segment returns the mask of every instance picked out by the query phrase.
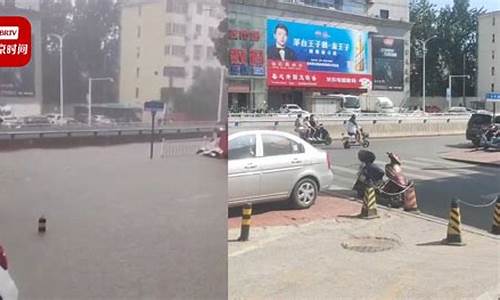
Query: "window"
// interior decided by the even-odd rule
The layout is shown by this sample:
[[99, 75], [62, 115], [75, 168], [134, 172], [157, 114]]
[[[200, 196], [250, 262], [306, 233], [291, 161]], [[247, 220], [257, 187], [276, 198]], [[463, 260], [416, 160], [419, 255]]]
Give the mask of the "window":
[[136, 78], [139, 78], [140, 74], [140, 69], [138, 66], [136, 69]]
[[215, 6], [211, 6], [209, 10], [209, 16], [214, 18], [217, 17], [217, 10]]
[[136, 87], [135, 92], [135, 98], [139, 98], [139, 89], [140, 88]]
[[495, 74], [495, 67], [491, 67], [491, 75], [494, 76]]
[[197, 35], [201, 35], [202, 33], [202, 25], [198, 24], [197, 23], [195, 30], [195, 31]]
[[194, 51], [193, 56], [194, 60], [200, 60], [201, 58], [203, 49], [201, 45], [195, 45], [194, 47]]
[[197, 14], [201, 15], [202, 13], [203, 15], [203, 3], [197, 3]]
[[142, 14], [142, 7], [140, 4], [138, 7], [138, 16], [141, 16]]
[[228, 150], [228, 159], [232, 160], [241, 159], [251, 158], [255, 157], [256, 153], [256, 135], [245, 135], [236, 138], [229, 141]]
[[185, 36], [186, 32], [186, 26], [185, 24], [175, 23], [167, 23], [165, 29], [165, 33], [168, 37], [169, 35], [176, 36]]
[[185, 56], [186, 52], [186, 47], [184, 46], [175, 45], [173, 46], [172, 47], [172, 55], [175, 56], [181, 57]]
[[387, 10], [381, 9], [380, 12], [380, 18], [385, 19], [389, 19], [389, 10]]
[[493, 32], [492, 37], [492, 42], [495, 43], [495, 35]]
[[179, 14], [187, 13], [188, 9], [188, 3], [184, 2], [185, 1], [173, 0], [167, 0], [166, 5], [166, 11], [172, 13], [181, 13]]
[[207, 54], [206, 56], [207, 60], [211, 60], [214, 59], [214, 48], [212, 47], [207, 47], [206, 50], [206, 54]]
[[285, 137], [280, 136], [276, 135], [262, 135], [263, 148], [263, 152], [264, 156], [270, 156], [283, 155], [303, 153], [304, 149], [302, 145], [296, 142]]
[[171, 46], [169, 45], [165, 45], [164, 50], [164, 55], [170, 55], [171, 51]]
[[141, 36], [141, 26], [137, 26], [137, 38], [140, 38]]
[[165, 66], [163, 69], [163, 76], [174, 77], [181, 77], [179, 78], [185, 77], [185, 71], [184, 67], [169, 67]]

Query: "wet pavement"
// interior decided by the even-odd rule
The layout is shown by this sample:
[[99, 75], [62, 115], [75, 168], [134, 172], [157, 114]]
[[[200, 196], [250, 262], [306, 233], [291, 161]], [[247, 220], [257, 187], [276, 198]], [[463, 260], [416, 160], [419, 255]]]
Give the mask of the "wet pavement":
[[[159, 146], [156, 145], [158, 156], [155, 160], [148, 160], [149, 144], [130, 144], [117, 146], [61, 149], [33, 149], [2, 153], [0, 163], [0, 243], [7, 249], [11, 274], [20, 289], [20, 299], [227, 299], [227, 235], [226, 161], [196, 156], [189, 152], [159, 159]], [[47, 219], [47, 233], [41, 237], [37, 233], [37, 220], [43, 214]]]

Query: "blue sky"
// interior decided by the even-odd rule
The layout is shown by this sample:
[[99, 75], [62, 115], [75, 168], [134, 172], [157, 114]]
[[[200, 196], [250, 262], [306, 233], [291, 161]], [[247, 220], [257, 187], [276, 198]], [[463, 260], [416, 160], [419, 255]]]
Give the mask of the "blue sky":
[[[483, 7], [489, 12], [492, 11], [500, 10], [500, 0], [470, 0], [471, 5], [472, 7], [476, 7], [478, 8], [482, 6]], [[451, 5], [453, 4], [453, 0], [431, 0], [429, 1], [435, 4], [439, 7], [443, 7], [447, 5]]]

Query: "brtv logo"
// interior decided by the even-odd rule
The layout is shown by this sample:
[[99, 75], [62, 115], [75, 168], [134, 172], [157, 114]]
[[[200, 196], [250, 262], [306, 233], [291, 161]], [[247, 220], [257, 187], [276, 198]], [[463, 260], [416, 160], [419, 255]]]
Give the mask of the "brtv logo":
[[31, 29], [31, 24], [25, 17], [17, 16], [0, 16], [0, 67], [22, 67], [29, 63], [31, 58], [32, 52]]

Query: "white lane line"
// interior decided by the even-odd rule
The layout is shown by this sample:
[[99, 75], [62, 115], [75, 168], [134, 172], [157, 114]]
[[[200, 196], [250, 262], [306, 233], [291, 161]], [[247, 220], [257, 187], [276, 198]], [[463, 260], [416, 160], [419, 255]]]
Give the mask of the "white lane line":
[[[461, 166], [460, 169], [456, 169], [456, 168], [456, 166], [446, 166], [433, 164], [429, 163], [425, 163], [409, 160], [405, 160], [404, 162], [405, 166], [406, 164], [420, 166], [424, 168], [447, 168], [454, 167], [455, 169], [452, 171], [454, 171], [461, 174], [467, 175], [471, 175], [482, 174], [482, 173], [483, 172], [464, 169]], [[430, 169], [429, 171], [439, 171], [441, 170], [436, 170]], [[422, 169], [422, 171], [427, 171], [427, 169]]]
[[482, 166], [478, 166], [474, 164], [461, 163], [448, 161], [443, 159], [441, 160], [417, 157], [412, 159], [427, 162], [434, 164], [435, 164], [459, 168], [469, 168], [473, 167], [475, 169], [473, 170], [467, 170], [465, 171], [476, 172], [478, 172], [473, 174], [486, 174], [491, 176], [495, 176], [497, 174], [495, 174], [490, 171], [495, 171], [493, 167]]
[[347, 168], [334, 165], [332, 166], [334, 170], [339, 170], [339, 171], [355, 175], [359, 172], [356, 170], [351, 169]]
[[[403, 166], [403, 173], [407, 175], [409, 178], [413, 179], [426, 180], [430, 180], [438, 178], [439, 177], [432, 177], [425, 175], [424, 175], [417, 173], [406, 171], [407, 169], [411, 169], [419, 171], [422, 173], [423, 172], [416, 168], [408, 168], [407, 166]], [[378, 164], [382, 164], [385, 162], [379, 161], [374, 161]]]

